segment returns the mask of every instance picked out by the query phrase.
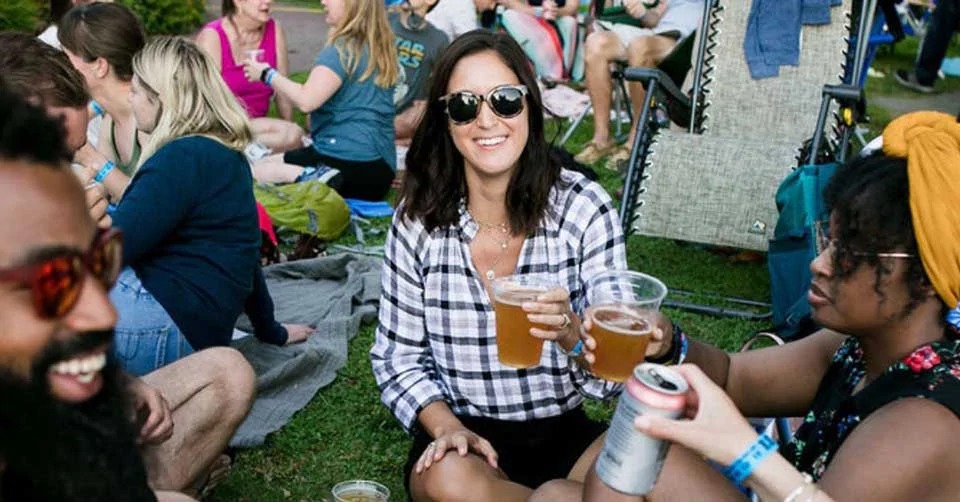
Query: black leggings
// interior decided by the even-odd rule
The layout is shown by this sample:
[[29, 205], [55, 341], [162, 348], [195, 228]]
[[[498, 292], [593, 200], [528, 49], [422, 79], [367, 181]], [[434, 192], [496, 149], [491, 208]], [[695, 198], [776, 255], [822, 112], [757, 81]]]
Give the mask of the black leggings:
[[340, 171], [343, 179], [338, 192], [345, 198], [351, 198], [372, 201], [380, 201], [385, 198], [395, 177], [395, 171], [382, 159], [371, 161], [353, 161], [340, 159], [319, 154], [311, 145], [303, 148], [289, 151], [284, 154], [284, 162], [305, 167], [313, 167], [322, 164]]

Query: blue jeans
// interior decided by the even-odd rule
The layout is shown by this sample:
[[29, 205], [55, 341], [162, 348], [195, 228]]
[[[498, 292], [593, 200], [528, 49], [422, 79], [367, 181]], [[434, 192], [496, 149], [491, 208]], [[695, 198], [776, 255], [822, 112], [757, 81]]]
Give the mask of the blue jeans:
[[132, 268], [126, 266], [121, 273], [109, 296], [118, 313], [119, 317], [115, 332], [114, 353], [120, 365], [129, 372], [138, 376], [142, 376], [191, 354], [194, 350], [169, 315], [156, 299], [144, 287]]

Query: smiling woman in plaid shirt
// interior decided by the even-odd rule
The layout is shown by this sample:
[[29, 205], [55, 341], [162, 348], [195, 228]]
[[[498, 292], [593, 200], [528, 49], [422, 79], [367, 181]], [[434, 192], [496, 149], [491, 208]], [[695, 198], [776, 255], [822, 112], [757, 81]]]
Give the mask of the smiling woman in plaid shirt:
[[[387, 238], [378, 331], [370, 356], [384, 403], [415, 437], [404, 474], [412, 500], [525, 500], [532, 488], [549, 479], [566, 476], [585, 447], [605, 429], [587, 418], [580, 407], [585, 397], [599, 399], [615, 395], [619, 387], [590, 375], [586, 364], [569, 353], [577, 344], [587, 281], [602, 271], [626, 268], [624, 240], [612, 201], [602, 187], [550, 160], [544, 134], [543, 108], [536, 81], [520, 47], [509, 36], [476, 30], [454, 41], [439, 60], [432, 80], [426, 115], [416, 133], [409, 152], [401, 204]], [[546, 340], [538, 367], [516, 369], [501, 365], [498, 359], [491, 288], [492, 279], [517, 273], [538, 275], [562, 286], [523, 306], [531, 321], [552, 327], [531, 333]]]

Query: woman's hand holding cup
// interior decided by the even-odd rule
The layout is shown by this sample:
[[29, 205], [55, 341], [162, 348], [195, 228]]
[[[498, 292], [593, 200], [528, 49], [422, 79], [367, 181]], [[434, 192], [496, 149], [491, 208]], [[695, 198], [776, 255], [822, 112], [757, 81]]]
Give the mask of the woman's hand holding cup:
[[[670, 350], [671, 346], [673, 328], [671, 320], [664, 314], [656, 312], [656, 325], [650, 335], [650, 339], [646, 349], [646, 358], [656, 358], [665, 354]], [[597, 349], [596, 339], [589, 334], [593, 326], [593, 320], [588, 316], [582, 321], [580, 332], [584, 345], [584, 358], [591, 364], [595, 363], [595, 356], [593, 352]]]
[[561, 286], [539, 295], [535, 301], [524, 302], [522, 307], [530, 322], [541, 327], [535, 327], [531, 328], [530, 334], [535, 337], [560, 343], [565, 349], [570, 349], [578, 342], [580, 318], [571, 310], [569, 292]]
[[260, 61], [251, 57], [249, 57], [243, 61], [244, 73], [249, 82], [258, 82], [264, 70], [266, 70], [270, 66], [265, 62]]

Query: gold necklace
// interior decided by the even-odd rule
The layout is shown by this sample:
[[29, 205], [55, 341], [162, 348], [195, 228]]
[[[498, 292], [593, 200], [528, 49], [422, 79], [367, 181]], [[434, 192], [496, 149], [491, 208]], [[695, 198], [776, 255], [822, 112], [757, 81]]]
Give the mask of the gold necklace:
[[470, 213], [471, 218], [476, 222], [481, 232], [484, 230], [495, 232], [499, 232], [504, 240], [498, 240], [494, 237], [490, 237], [499, 244], [500, 250], [493, 262], [486, 270], [485, 275], [488, 281], [492, 281], [496, 277], [495, 268], [501, 260], [509, 244], [510, 236], [506, 223], [494, 224], [484, 223], [478, 220]]

